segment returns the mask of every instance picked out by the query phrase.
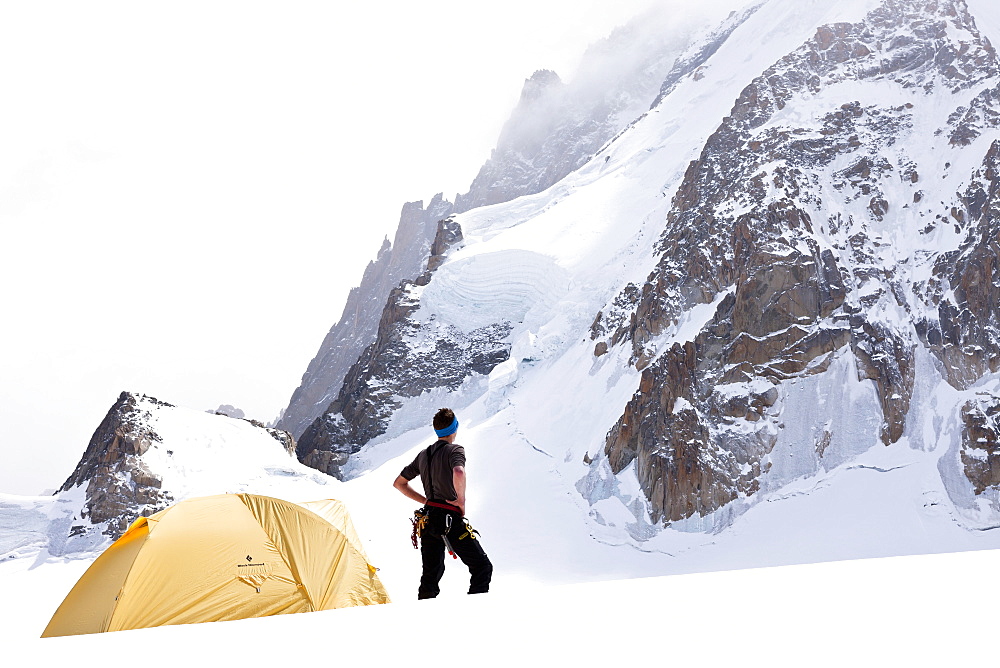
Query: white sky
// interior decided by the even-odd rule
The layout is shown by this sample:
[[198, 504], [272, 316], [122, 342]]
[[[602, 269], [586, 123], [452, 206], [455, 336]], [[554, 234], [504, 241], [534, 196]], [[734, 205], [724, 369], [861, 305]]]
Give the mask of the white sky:
[[207, 410], [228, 402], [268, 422], [284, 407], [328, 329], [339, 319], [345, 298], [385, 237], [393, 235], [402, 203], [465, 191], [486, 158], [528, 75], [546, 67], [568, 79], [585, 47], [655, 0], [508, 1], [500, 5], [438, 0], [433, 3], [207, 2], [5, 3], [0, 12], [0, 232], [0, 313], [0, 491], [30, 495], [61, 485], [121, 390], [144, 393], [175, 404]]

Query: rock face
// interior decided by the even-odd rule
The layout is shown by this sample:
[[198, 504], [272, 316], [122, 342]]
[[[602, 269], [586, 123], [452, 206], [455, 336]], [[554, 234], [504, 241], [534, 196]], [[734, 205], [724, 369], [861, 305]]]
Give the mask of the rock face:
[[981, 494], [991, 488], [995, 489], [1000, 488], [1000, 397], [983, 394], [974, 401], [967, 402], [962, 408], [961, 415], [964, 427], [962, 434], [961, 460], [966, 477], [972, 482], [976, 495]]
[[278, 427], [300, 436], [316, 418], [322, 415], [336, 397], [348, 371], [364, 350], [376, 340], [382, 311], [372, 304], [384, 304], [388, 295], [401, 281], [421, 274], [437, 229], [437, 222], [452, 213], [453, 205], [438, 195], [424, 208], [422, 202], [404, 204], [393, 244], [385, 241], [376, 260], [368, 265], [359, 286], [350, 291], [340, 320], [327, 334], [317, 354], [310, 363], [288, 406], [277, 423]]
[[448, 219], [441, 221], [432, 247], [427, 271], [414, 281], [404, 281], [390, 295], [379, 325], [377, 338], [348, 372], [339, 395], [322, 417], [314, 421], [299, 440], [297, 454], [302, 463], [340, 478], [348, 457], [367, 443], [386, 432], [390, 420], [405, 398], [412, 398], [434, 388], [456, 389], [473, 374], [485, 375], [508, 357], [509, 348], [505, 339], [510, 331], [510, 323], [497, 323], [465, 332], [453, 326], [429, 326], [410, 317], [420, 307], [417, 295], [422, 287], [428, 284], [442, 256], [463, 239], [460, 227]]
[[[71, 534], [92, 530], [92, 526], [103, 526], [103, 533], [116, 540], [139, 515], [151, 515], [174, 502], [170, 494], [162, 489], [162, 479], [150, 471], [141, 458], [153, 443], [161, 442], [161, 438], [145, 424], [149, 412], [140, 407], [139, 396], [123, 392], [95, 432], [83, 456], [72, 474], [57, 492], [65, 492], [79, 486], [86, 486], [86, 501], [80, 520], [87, 520], [72, 527]], [[144, 396], [147, 401], [170, 406]]]
[[[833, 359], [851, 355], [859, 379], [873, 381], [881, 411], [881, 442], [894, 444], [905, 431], [913, 392], [916, 349], [922, 346], [939, 360], [946, 380], [957, 388], [967, 388], [998, 366], [998, 217], [996, 203], [998, 145], [974, 140], [998, 123], [997, 57], [961, 1], [887, 0], [861, 22], [822, 26], [808, 42], [764, 72], [742, 92], [728, 116], [689, 167], [674, 198], [657, 249], [661, 259], [643, 287], [625, 290], [591, 330], [597, 345], [631, 341], [633, 362], [643, 372], [640, 387], [607, 438], [605, 452], [616, 474], [633, 461], [655, 522], [705, 516], [759, 490], [772, 464], [770, 456], [780, 437], [783, 381], [829, 372]], [[962, 457], [979, 490], [995, 483], [988, 408], [970, 407], [963, 413], [969, 445]], [[711, 305], [714, 314], [692, 342], [671, 343], [680, 316], [698, 304]], [[946, 171], [957, 161], [980, 166], [957, 194]], [[847, 100], [849, 81], [859, 90], [876, 86], [887, 95]], [[943, 179], [931, 154], [934, 149], [949, 157]], [[817, 440], [818, 462], [835, 434]], [[940, 103], [955, 111], [944, 118], [935, 112]]]
[[[243, 479], [240, 484], [249, 483], [249, 477], [232, 464], [230, 455], [219, 457], [212, 451], [228, 447], [249, 457], [264, 455], [262, 462], [285, 459], [294, 465], [295, 441], [289, 432], [267, 428], [260, 422], [226, 416], [221, 413], [206, 415], [180, 408], [147, 396], [123, 392], [98, 427], [73, 473], [55, 494], [60, 505], [83, 504], [73, 508], [66, 536], [57, 536], [63, 526], [49, 528], [50, 539], [60, 541], [49, 545], [50, 553], [92, 550], [106, 540], [116, 540], [139, 516], [148, 516], [187, 496], [192, 485], [203, 484], [206, 494], [231, 491], [227, 476], [235, 475]], [[221, 462], [238, 472], [210, 471], [204, 476], [211, 479], [200, 483], [176, 475], [177, 468], [193, 479], [200, 473], [199, 468]], [[169, 439], [158, 425], [165, 419], [170, 430]], [[283, 477], [292, 474], [271, 464], [270, 468]], [[169, 476], [176, 487], [169, 487], [163, 476]]]
[[[583, 164], [650, 105], [670, 68], [687, 75], [695, 65], [679, 64], [678, 56], [684, 44], [676, 27], [677, 36], [665, 40], [662, 25], [639, 21], [620, 29], [586, 53], [578, 76], [567, 85], [553, 71], [539, 70], [525, 81], [520, 100], [502, 131], [492, 156], [483, 166], [467, 193], [458, 195], [453, 206], [438, 194], [425, 210], [420, 202], [405, 205], [393, 244], [384, 243], [377, 260], [368, 267], [359, 287], [352, 290], [340, 321], [330, 331], [276, 426], [300, 436], [298, 449], [302, 462], [326, 472], [337, 472], [349, 454], [382, 432], [392, 410], [388, 402], [376, 411], [368, 400], [384, 389], [365, 391], [366, 400], [360, 399], [360, 385], [367, 376], [358, 372], [373, 363], [373, 355], [387, 355], [381, 365], [401, 363], [403, 353], [398, 332], [406, 310], [416, 308], [410, 296], [434, 270], [434, 243], [440, 220], [481, 206], [505, 202], [546, 189]], [[510, 327], [500, 322], [494, 327], [456, 338], [454, 333], [440, 332], [440, 345], [471, 350], [466, 361], [477, 369], [486, 369], [484, 360], [500, 359], [494, 344], [484, 342], [501, 340]], [[468, 373], [451, 371], [448, 382], [427, 387], [450, 386]], [[370, 368], [372, 376], [387, 377], [389, 370]], [[424, 363], [414, 363], [412, 373]]]
[[[601, 145], [591, 146], [589, 151], [576, 150], [572, 142], [580, 139], [565, 131], [559, 132], [560, 127], [574, 113], [566, 96], [566, 86], [555, 72], [540, 69], [525, 81], [519, 103], [503, 129], [490, 159], [484, 164], [468, 192], [457, 197], [456, 202], [460, 211], [469, 210], [477, 207], [509, 201], [521, 195], [539, 192], [556, 182], [592, 155]], [[587, 143], [591, 144], [602, 139], [598, 136]]]
[[[593, 505], [638, 486], [646, 506], [629, 493], [617, 498], [642, 526], [631, 537], [646, 536], [656, 523], [712, 531], [789, 481], [835, 469], [864, 452], [902, 443], [930, 451], [954, 436], [942, 474], [956, 507], [989, 506], [974, 522], [992, 527], [1000, 516], [1000, 488], [995, 475], [995, 411], [1000, 353], [997, 197], [1000, 162], [1000, 62], [962, 0], [897, 0], [846, 4], [853, 20], [821, 25], [807, 32], [781, 23], [796, 6], [789, 0], [768, 0], [731, 15], [718, 29], [683, 45], [660, 45], [630, 59], [620, 82], [595, 75], [584, 87], [543, 70], [532, 75], [494, 153], [471, 188], [436, 226], [414, 278], [389, 285], [371, 341], [327, 393], [329, 404], [304, 432], [296, 450], [301, 462], [341, 478], [364, 472], [365, 448], [416, 426], [412, 417], [442, 397], [458, 396], [486, 411], [504, 405], [526, 374], [565, 403], [539, 408], [557, 424], [565, 413], [596, 422], [601, 445], [567, 457], [589, 467], [577, 487]], [[581, 405], [605, 408], [602, 396], [576, 396], [577, 386], [618, 392], [624, 377], [635, 383], [631, 399], [622, 394], [610, 416], [585, 415]], [[741, 70], [731, 39], [773, 55]], [[582, 342], [589, 370], [568, 369], [572, 339]], [[559, 367], [560, 385], [530, 375], [540, 361]], [[799, 35], [770, 52], [754, 32]], [[738, 79], [740, 88], [721, 94], [700, 83], [707, 78], [717, 87]], [[962, 397], [946, 416], [943, 395]], [[711, 106], [713, 115], [693, 120], [689, 115]], [[620, 229], [630, 230], [627, 244], [613, 237]], [[655, 102], [637, 107], [640, 90]]]
[[[921, 287], [924, 300], [934, 309], [927, 318], [917, 323], [921, 338], [942, 362], [946, 376], [954, 387], [968, 388], [985, 374], [996, 372], [1000, 366], [1000, 277], [998, 263], [1000, 254], [1000, 150], [1000, 142], [994, 140], [982, 165], [974, 174], [970, 184], [949, 212], [942, 211], [921, 233], [931, 234], [936, 226], [951, 227], [962, 239], [957, 249], [939, 254], [935, 261], [931, 278]], [[995, 93], [988, 96], [992, 100], [996, 100]], [[964, 129], [963, 137], [972, 131]]]
[[294, 457], [297, 449], [297, 443], [291, 433], [284, 430], [264, 427], [263, 423], [256, 423], [252, 420], [251, 423], [260, 428], [264, 428], [271, 436], [281, 444], [285, 452]]

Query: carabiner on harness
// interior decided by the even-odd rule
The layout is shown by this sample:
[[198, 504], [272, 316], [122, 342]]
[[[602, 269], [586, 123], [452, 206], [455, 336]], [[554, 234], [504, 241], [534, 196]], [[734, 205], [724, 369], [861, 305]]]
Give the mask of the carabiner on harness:
[[472, 537], [472, 540], [476, 540], [480, 535], [478, 531], [473, 528], [467, 519], [463, 518], [463, 523], [464, 521], [466, 531], [459, 536], [458, 540], [462, 540], [468, 537]]
[[413, 526], [411, 535], [411, 539], [414, 549], [419, 549], [419, 544], [418, 539], [427, 523], [428, 519], [426, 509], [422, 507], [416, 510], [412, 519], [411, 522]]

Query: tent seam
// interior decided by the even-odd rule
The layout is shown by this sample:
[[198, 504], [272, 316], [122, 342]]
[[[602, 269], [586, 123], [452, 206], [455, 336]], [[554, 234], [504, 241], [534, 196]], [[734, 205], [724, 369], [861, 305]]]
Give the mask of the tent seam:
[[[302, 578], [297, 568], [293, 568], [286, 558], [284, 553], [281, 549], [276, 549], [277, 554], [285, 565], [295, 578], [296, 582], [296, 588], [302, 591], [306, 599], [313, 611], [318, 611], [316, 604], [308, 590], [302, 582]], [[246, 497], [247, 493], [239, 493], [237, 495], [254, 517], [261, 529], [276, 548], [278, 548], [271, 533], [262, 525], [254, 512], [252, 507], [247, 503]]]
[[[107, 632], [116, 613], [119, 606], [121, 597], [129, 580], [141, 550], [138, 549], [130, 564], [125, 576], [122, 580], [122, 584], [117, 593], [110, 613], [107, 620], [107, 625], [104, 631]], [[143, 518], [147, 521], [142, 525], [146, 527], [146, 536], [143, 540], [144, 542], [149, 539], [152, 530], [148, 518]]]

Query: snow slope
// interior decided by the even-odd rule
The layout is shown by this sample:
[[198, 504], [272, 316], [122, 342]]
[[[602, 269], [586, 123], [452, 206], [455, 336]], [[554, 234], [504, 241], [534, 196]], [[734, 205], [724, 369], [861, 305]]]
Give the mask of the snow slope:
[[[619, 499], [642, 500], [636, 485], [630, 490], [619, 481], [604, 481], [619, 486], [618, 495], [593, 506], [572, 485], [588, 469], [583, 461], [593, 424], [607, 417], [580, 407], [570, 411], [578, 429], [565, 431], [531, 410], [532, 397], [547, 396], [578, 361], [565, 356], [536, 366], [517, 380], [519, 397], [497, 410], [487, 405], [498, 398], [486, 395], [461, 411], [460, 441], [467, 447], [469, 486], [468, 513], [496, 567], [492, 592], [508, 599], [557, 585], [824, 561], [1000, 547], [995, 532], [965, 530], [950, 509], [937, 468], [941, 452], [913, 450], [902, 444], [872, 450], [823, 475], [803, 479], [776, 492], [738, 518], [729, 529], [716, 535], [667, 529], [650, 538]], [[252, 466], [253, 443], [182, 441], [202, 419], [230, 420], [173, 407], [158, 423], [168, 446], [185, 465], [184, 488], [196, 494], [247, 491], [300, 501], [331, 497], [344, 499], [371, 561], [396, 604], [414, 600], [420, 559], [409, 543], [409, 517], [415, 505], [390, 488], [393, 479], [419, 448], [434, 439], [428, 427], [383, 443], [381, 448], [402, 452], [372, 472], [344, 483], [307, 469], [296, 475], [300, 467], [275, 441], [262, 466]], [[13, 638], [38, 635], [64, 594], [95, 554], [72, 559], [49, 556], [44, 550], [0, 562], [0, 580], [21, 613], [4, 627]], [[468, 581], [462, 564], [450, 560], [443, 584], [442, 600], [461, 601]], [[247, 456], [246, 478], [236, 484], [227, 465], [237, 452]], [[4, 496], [4, 503], [20, 502], [32, 509], [44, 499]], [[925, 490], [919, 499], [911, 495], [914, 488]], [[197, 453], [209, 453], [195, 464]]]
[[[5, 658], [19, 665], [70, 665], [88, 668], [129, 657], [145, 666], [279, 664], [320, 665], [349, 660], [377, 667], [414, 660], [413, 639], [433, 620], [445, 620], [457, 650], [483, 667], [517, 665], [630, 665], [647, 663], [718, 666], [903, 666], [980, 665], [992, 659], [989, 616], [975, 612], [1000, 594], [997, 580], [980, 576], [1000, 565], [1000, 552], [990, 551], [748, 570], [557, 587], [422, 602], [408, 601], [389, 605], [210, 624], [166, 627], [78, 637], [31, 639], [21, 634], [38, 601], [53, 601], [72, 574], [67, 567], [28, 571], [0, 563], [0, 579], [20, 603], [0, 613]], [[656, 618], [639, 621], [644, 613]]]
[[[510, 359], [495, 368], [485, 383], [471, 379], [460, 392], [419, 397], [408, 405], [409, 414], [361, 451], [352, 474], [388, 481], [421, 443], [411, 432], [415, 405], [428, 415], [439, 401], [460, 409], [473, 479], [483, 478], [479, 492], [490, 494], [482, 508], [500, 506], [527, 513], [546, 540], [584, 522], [588, 541], [633, 549], [613, 550], [571, 542], [547, 550], [551, 558], [566, 555], [559, 572], [587, 578], [571, 562], [584, 553], [597, 578], [631, 572], [636, 575], [799, 562], [814, 560], [998, 547], [995, 514], [960, 496], [957, 433], [936, 433], [976, 391], [994, 389], [999, 379], [985, 379], [977, 388], [962, 393], [945, 384], [928, 359], [917, 360], [920, 380], [913, 396], [912, 419], [902, 440], [886, 449], [878, 438], [882, 411], [870, 381], [859, 381], [853, 354], [842, 350], [825, 374], [786, 381], [778, 386], [787, 415], [810, 417], [818, 406], [846, 406], [826, 426], [837, 435], [821, 457], [802, 445], [815, 443], [815, 419], [785, 424], [766, 463], [771, 467], [758, 495], [728, 505], [712, 515], [678, 522], [661, 532], [644, 520], [646, 504], [633, 471], [611, 476], [608, 468], [586, 466], [603, 450], [604, 437], [639, 384], [639, 375], [621, 348], [596, 358], [588, 332], [594, 317], [630, 280], [642, 285], [655, 260], [652, 249], [670, 201], [687, 166], [732, 106], [734, 93], [814, 34], [817, 25], [861, 20], [879, 2], [870, 0], [836, 3], [771, 0], [749, 18], [695, 76], [681, 80], [668, 96], [591, 162], [545, 192], [456, 216], [465, 240], [449, 254], [419, 297], [422, 306], [413, 319], [448, 324], [465, 330], [504, 320], [513, 322]], [[909, 95], [887, 84], [880, 89], [848, 83], [805, 104], [787, 108], [786, 114], [826, 110], [832, 99], [865, 99], [879, 95]], [[714, 311], [714, 303], [697, 306], [653, 343], [657, 350], [692, 338]], [[887, 250], [908, 257], [917, 241], [890, 227], [872, 231], [896, 242]], [[512, 554], [540, 545], [520, 527], [500, 541]], [[914, 132], [930, 135], [948, 113], [945, 106], [927, 113], [934, 119]], [[507, 532], [506, 522], [488, 515], [476, 521], [492, 531]], [[741, 546], [738, 536], [750, 532], [769, 536]], [[970, 169], [948, 172], [957, 188]]]
[[[174, 500], [223, 493], [251, 492], [299, 501], [342, 496], [339, 481], [300, 464], [268, 431], [245, 420], [170, 405], [145, 396], [135, 395], [135, 417], [147, 431], [158, 435], [138, 458], [147, 471], [160, 480], [158, 489]], [[24, 497], [0, 493], [0, 559], [45, 556], [89, 559], [107, 544], [104, 524], [91, 528], [87, 519], [89, 483], [85, 483], [48, 497]], [[128, 488], [127, 472], [119, 471], [116, 476]], [[146, 509], [146, 514], [163, 506]]]

